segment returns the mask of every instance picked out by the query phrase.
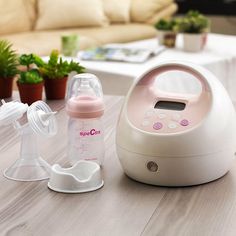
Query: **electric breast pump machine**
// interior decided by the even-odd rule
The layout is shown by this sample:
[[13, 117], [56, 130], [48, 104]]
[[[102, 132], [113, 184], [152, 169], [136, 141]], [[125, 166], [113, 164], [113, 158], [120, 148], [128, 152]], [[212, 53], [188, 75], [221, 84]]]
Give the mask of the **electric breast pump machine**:
[[[117, 128], [116, 141], [117, 153], [121, 164], [126, 174], [133, 179], [144, 183], [162, 186], [184, 186], [195, 185], [209, 182], [217, 179], [226, 174], [229, 170], [235, 157], [236, 145], [236, 119], [234, 107], [225, 89], [214, 75], [207, 70], [200, 66], [188, 63], [174, 62], [161, 64], [147, 71], [138, 78], [136, 83], [132, 86], [127, 95], [120, 115]], [[169, 92], [163, 91], [159, 86], [159, 80], [163, 79], [168, 79], [170, 77], [184, 77], [188, 80], [192, 79], [199, 83], [200, 93], [196, 94]], [[173, 88], [178, 87], [173, 83]]]

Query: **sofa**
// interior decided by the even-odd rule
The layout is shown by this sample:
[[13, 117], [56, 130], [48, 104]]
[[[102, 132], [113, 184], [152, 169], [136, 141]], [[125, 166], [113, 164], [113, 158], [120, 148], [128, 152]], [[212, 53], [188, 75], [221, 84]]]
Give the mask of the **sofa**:
[[9, 0], [11, 1], [0, 0], [0, 39], [6, 39], [12, 43], [14, 48], [19, 54], [26, 53], [36, 53], [42, 56], [48, 55], [52, 49], [61, 49], [61, 36], [66, 35], [75, 34], [79, 35], [79, 48], [84, 49], [109, 43], [122, 43], [154, 37], [156, 34], [153, 24], [161, 18], [169, 18], [177, 11], [177, 5], [171, 0], [59, 0], [55, 1], [49, 0]]

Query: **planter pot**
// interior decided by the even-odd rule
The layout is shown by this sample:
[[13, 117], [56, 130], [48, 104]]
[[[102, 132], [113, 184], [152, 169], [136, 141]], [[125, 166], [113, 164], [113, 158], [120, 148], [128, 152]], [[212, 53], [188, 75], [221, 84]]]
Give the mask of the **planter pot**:
[[163, 45], [167, 47], [171, 48], [175, 47], [176, 37], [176, 33], [172, 31], [165, 31], [159, 30], [158, 33], [158, 39], [159, 45]]
[[207, 33], [197, 34], [192, 34], [184, 33], [183, 36], [183, 47], [185, 51], [193, 52], [197, 52], [201, 51], [204, 47], [206, 43], [207, 37]]
[[17, 85], [19, 89], [20, 97], [22, 103], [28, 103], [26, 104], [30, 105], [34, 102], [42, 99], [43, 86], [44, 82], [39, 83], [35, 84], [24, 84], [17, 82]]
[[8, 98], [12, 96], [12, 95], [13, 79], [15, 78], [0, 78], [0, 98]]
[[45, 84], [45, 89], [46, 97], [48, 100], [52, 100], [63, 99], [65, 98], [66, 90], [67, 81], [68, 77], [63, 77], [65, 78], [55, 79], [47, 79], [46, 77], [45, 81], [44, 86]]

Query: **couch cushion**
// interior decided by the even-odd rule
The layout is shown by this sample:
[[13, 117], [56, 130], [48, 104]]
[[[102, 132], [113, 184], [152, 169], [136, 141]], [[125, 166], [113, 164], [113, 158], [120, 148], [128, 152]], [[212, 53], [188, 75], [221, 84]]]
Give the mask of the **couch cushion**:
[[39, 14], [35, 29], [40, 30], [49, 29], [68, 28], [82, 26], [99, 26], [106, 25], [108, 22], [106, 17], [104, 13], [102, 0], [58, 0], [53, 2], [50, 0], [38, 0], [38, 14]]
[[86, 28], [72, 29], [49, 31], [35, 31], [24, 33], [14, 34], [1, 36], [0, 39], [6, 39], [10, 41], [13, 45], [14, 49], [16, 49], [18, 53], [35, 53], [42, 56], [48, 55], [52, 49], [56, 49], [60, 50], [61, 46], [61, 35], [77, 34], [80, 36], [79, 45], [80, 49], [85, 49], [90, 47], [102, 45], [108, 43], [122, 43], [154, 37], [156, 34], [154, 27], [146, 24], [136, 24], [120, 24], [110, 25], [106, 27], [92, 27]]
[[155, 24], [158, 21], [163, 18], [167, 18], [167, 19], [171, 17], [177, 10], [178, 8], [177, 4], [173, 3], [165, 7], [159, 12], [156, 14], [145, 23], [151, 24]]
[[0, 0], [0, 35], [4, 34], [15, 33], [20, 32], [32, 30], [36, 15], [35, 6], [35, 0]]
[[[60, 50], [61, 48], [61, 35], [68, 34], [72, 33], [70, 32], [72, 31], [67, 31], [65, 30], [61, 31], [57, 30], [59, 31], [36, 31], [24, 33], [5, 35], [0, 37], [0, 39], [6, 39], [10, 41], [13, 45], [13, 47], [19, 54], [28, 53], [35, 53], [39, 55], [44, 56], [49, 55], [52, 49], [56, 49]], [[83, 49], [90, 47], [97, 46], [97, 42], [93, 39], [85, 36], [80, 36], [79, 41], [79, 46], [82, 50]]]
[[109, 19], [110, 22], [115, 23], [120, 23], [124, 22], [125, 23], [130, 21], [130, 10], [131, 0], [103, 0], [104, 9], [105, 13]]
[[136, 22], [146, 22], [156, 14], [164, 8], [169, 5], [174, 1], [172, 0], [132, 0], [131, 5], [131, 21]]
[[110, 25], [106, 27], [98, 27], [90, 29], [87, 28], [78, 30], [77, 32], [82, 35], [91, 38], [95, 39], [98, 43], [100, 45], [108, 43], [122, 43], [139, 40], [155, 37], [156, 33], [156, 31], [153, 26], [148, 25], [146, 24], [134, 23], [132, 23], [127, 24], [116, 24]]

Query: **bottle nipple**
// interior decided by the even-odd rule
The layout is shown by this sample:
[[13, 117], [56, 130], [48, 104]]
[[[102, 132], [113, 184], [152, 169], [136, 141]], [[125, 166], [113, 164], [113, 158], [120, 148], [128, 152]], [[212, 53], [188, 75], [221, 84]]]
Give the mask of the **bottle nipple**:
[[88, 79], [84, 78], [82, 78], [81, 81], [80, 86], [78, 88], [78, 96], [96, 96], [96, 95], [93, 88], [91, 87]]

